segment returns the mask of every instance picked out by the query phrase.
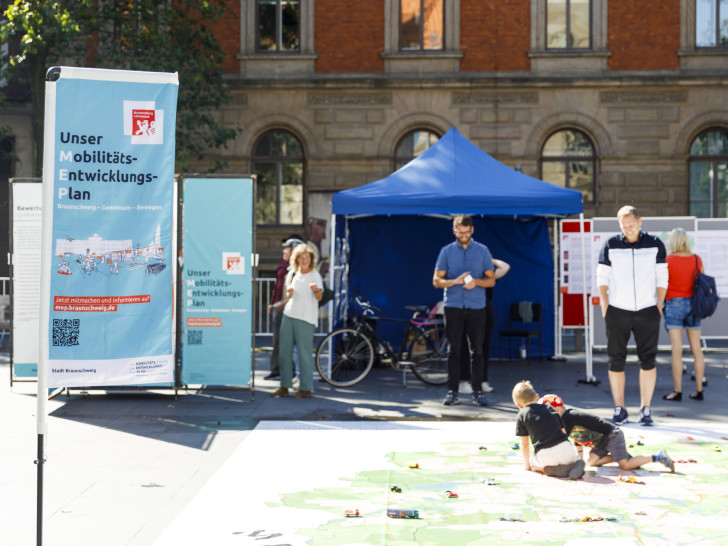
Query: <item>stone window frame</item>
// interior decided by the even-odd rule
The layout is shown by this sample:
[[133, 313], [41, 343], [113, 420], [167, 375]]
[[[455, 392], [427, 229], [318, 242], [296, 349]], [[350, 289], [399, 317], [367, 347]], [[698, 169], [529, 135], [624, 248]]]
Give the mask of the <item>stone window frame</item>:
[[[240, 72], [245, 75], [269, 75], [273, 72], [291, 75], [312, 74], [315, 70], [314, 63], [318, 56], [314, 50], [315, 0], [300, 0], [300, 51], [287, 51], [263, 52], [257, 51], [257, 0], [240, 0], [240, 51], [236, 58], [241, 62]], [[272, 69], [271, 64], [279, 65]]]
[[[400, 168], [405, 164], [399, 165], [405, 158], [397, 155], [397, 151], [405, 137], [417, 132], [426, 132], [438, 137], [438, 141], [444, 136], [443, 133], [428, 126], [417, 126], [410, 128], [406, 131], [402, 133], [396, 141], [392, 153], [392, 158], [393, 172]], [[418, 156], [411, 156], [405, 163], [407, 163]]]
[[539, 146], [538, 153], [538, 166], [539, 172], [538, 177], [543, 180], [543, 166], [544, 158], [543, 153], [544, 147], [550, 138], [562, 131], [576, 131], [583, 134], [587, 138], [591, 145], [592, 151], [592, 155], [588, 157], [576, 156], [547, 156], [547, 161], [552, 162], [559, 162], [578, 161], [591, 162], [592, 166], [592, 200], [588, 201], [582, 196], [584, 205], [596, 205], [598, 202], [598, 183], [599, 153], [598, 142], [594, 135], [583, 127], [573, 124], [554, 126], [552, 130], [545, 134], [543, 139]]
[[293, 159], [299, 159], [298, 157], [286, 157], [287, 161], [276, 157], [256, 156], [255, 151], [258, 145], [263, 138], [270, 133], [279, 132], [287, 133], [297, 140], [302, 152], [300, 157], [300, 162], [302, 166], [301, 179], [302, 195], [301, 224], [286, 224], [280, 222], [280, 215], [278, 194], [280, 190], [280, 180], [276, 180], [276, 222], [268, 223], [258, 223], [255, 219], [257, 227], [274, 228], [279, 227], [302, 226], [305, 221], [307, 210], [307, 152], [304, 141], [298, 133], [289, 127], [275, 126], [269, 126], [259, 132], [251, 142], [250, 161], [251, 172], [255, 172], [257, 162], [291, 163]]
[[[544, 13], [545, 22], [544, 23], [544, 33], [546, 41], [546, 51], [590, 51], [592, 48], [593, 35], [594, 33], [592, 28], [593, 26], [594, 16], [593, 11], [596, 0], [586, 0], [589, 4], [589, 47], [574, 47], [548, 48], [548, 0], [546, 1], [546, 9]], [[575, 0], [559, 0], [566, 4], [566, 13], [568, 14], [571, 7], [571, 3]], [[569, 26], [569, 22], [567, 19], [567, 29]]]
[[[694, 215], [692, 208], [692, 199], [690, 195], [692, 183], [691, 166], [692, 162], [710, 162], [714, 168], [717, 163], [728, 163], [728, 154], [722, 155], [692, 155], [691, 151], [694, 141], [703, 134], [712, 131], [719, 131], [728, 135], [728, 127], [721, 124], [711, 124], [703, 128], [692, 136], [694, 137], [690, 140], [687, 157], [688, 161], [688, 205], [690, 208], [690, 215]], [[716, 183], [715, 176], [712, 181], [710, 208], [711, 208], [711, 215], [706, 218], [724, 218], [717, 215], [717, 211], [718, 203], [714, 192]]]
[[400, 0], [384, 0], [384, 21], [385, 26], [384, 41], [384, 49], [381, 56], [385, 63], [385, 72], [423, 72], [434, 71], [439, 72], [446, 71], [459, 72], [459, 62], [463, 55], [460, 49], [460, 0], [444, 0], [444, 25], [443, 34], [444, 48], [440, 50], [400, 50]]
[[[276, 37], [276, 49], [272, 51], [259, 49], [258, 44], [260, 38], [258, 35], [259, 25], [255, 24], [256, 30], [255, 42], [256, 54], [279, 54], [283, 53], [296, 54], [300, 53], [301, 47], [301, 30], [302, 26], [301, 19], [301, 13], [299, 11], [298, 32], [299, 47], [297, 49], [285, 50], [279, 49], [280, 44], [279, 40], [281, 37], [282, 29], [278, 28], [280, 22], [282, 25], [282, 10], [278, 10], [277, 7], [282, 7], [281, 2], [285, 2], [287, 0], [274, 0], [276, 3], [276, 27], [278, 31], [278, 35]], [[261, 0], [255, 0], [256, 11], [255, 14], [255, 21], [257, 22], [260, 15], [260, 9], [259, 9]], [[305, 0], [298, 0], [300, 9]]]
[[556, 71], [581, 72], [599, 72], [607, 70], [607, 60], [611, 53], [607, 48], [608, 34], [608, 0], [591, 0], [591, 49], [547, 49], [547, 0], [531, 0], [531, 49], [528, 54], [532, 61], [532, 72], [552, 72]]
[[680, 0], [680, 48], [677, 53], [680, 58], [680, 69], [685, 70], [705, 70], [713, 72], [728, 69], [728, 48], [719, 46], [713, 47], [696, 47], [696, 0]]

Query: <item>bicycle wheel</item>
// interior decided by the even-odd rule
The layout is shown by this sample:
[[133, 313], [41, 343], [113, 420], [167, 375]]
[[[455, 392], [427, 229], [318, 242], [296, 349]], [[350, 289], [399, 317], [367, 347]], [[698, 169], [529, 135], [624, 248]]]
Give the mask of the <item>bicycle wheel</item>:
[[347, 387], [355, 385], [365, 378], [371, 369], [374, 361], [374, 348], [369, 338], [355, 329], [343, 328], [332, 332], [323, 339], [316, 350], [315, 360], [318, 371], [322, 378], [331, 385], [338, 387]]
[[409, 359], [412, 363], [411, 368], [415, 376], [426, 384], [435, 385], [443, 385], [447, 383], [448, 375], [448, 366], [447, 362], [449, 349], [449, 345], [445, 333], [444, 327], [440, 325], [426, 328], [417, 332], [410, 344], [409, 353]]

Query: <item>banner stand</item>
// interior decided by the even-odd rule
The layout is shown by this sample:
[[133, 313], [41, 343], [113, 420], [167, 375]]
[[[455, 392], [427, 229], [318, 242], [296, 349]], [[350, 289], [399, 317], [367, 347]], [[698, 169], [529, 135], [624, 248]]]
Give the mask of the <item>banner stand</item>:
[[255, 175], [207, 175], [191, 174], [178, 176], [180, 191], [179, 235], [178, 318], [177, 324], [179, 352], [176, 386], [182, 388], [193, 385], [236, 390], [249, 386], [252, 400], [255, 394], [255, 284], [258, 258], [255, 252]]

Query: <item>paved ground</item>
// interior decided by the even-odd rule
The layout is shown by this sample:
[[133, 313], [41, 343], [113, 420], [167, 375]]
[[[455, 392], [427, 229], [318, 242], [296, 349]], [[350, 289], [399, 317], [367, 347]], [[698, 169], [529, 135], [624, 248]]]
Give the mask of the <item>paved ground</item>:
[[[313, 399], [275, 399], [268, 396], [278, 383], [261, 380], [267, 370], [267, 355], [257, 357], [255, 392], [205, 389], [181, 394], [177, 399], [168, 392], [79, 393], [57, 396], [48, 403], [47, 463], [45, 467], [44, 544], [148, 545], [154, 542], [261, 420], [337, 421], [358, 419], [381, 420], [462, 420], [513, 421], [516, 411], [509, 394], [515, 381], [529, 378], [541, 393], [558, 392], [567, 404], [586, 408], [607, 418], [612, 412], [604, 355], [596, 354], [593, 369], [600, 385], [579, 383], [585, 376], [584, 356], [576, 354], [561, 362], [495, 362], [490, 369], [491, 383], [495, 388], [485, 409], [474, 405], [466, 395], [456, 407], [441, 406], [446, 389], [425, 386], [410, 374], [403, 388], [402, 373], [387, 368], [375, 369], [365, 381], [351, 389], [337, 389], [318, 382]], [[0, 544], [9, 545], [34, 545], [36, 534], [36, 412], [35, 383], [17, 383], [10, 389], [7, 355], [0, 355], [0, 411], [3, 416], [0, 445]], [[728, 422], [728, 353], [707, 352], [707, 385], [704, 403], [689, 400], [686, 395], [695, 388], [688, 371], [684, 384], [685, 400], [681, 403], [663, 401], [661, 396], [672, 389], [667, 354], [661, 355], [653, 412], [657, 427], [662, 423]], [[637, 364], [628, 364], [626, 398], [631, 418], [638, 416]], [[268, 472], [264, 453], [260, 456], [260, 471]]]

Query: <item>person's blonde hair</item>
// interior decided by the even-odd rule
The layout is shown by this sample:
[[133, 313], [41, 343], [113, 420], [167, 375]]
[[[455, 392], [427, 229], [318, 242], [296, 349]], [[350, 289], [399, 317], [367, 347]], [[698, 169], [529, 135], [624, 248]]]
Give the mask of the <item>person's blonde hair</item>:
[[617, 218], [619, 219], [625, 216], [633, 215], [636, 220], [638, 220], [641, 218], [636, 208], [630, 205], [626, 205], [619, 209], [617, 213]]
[[315, 261], [315, 253], [312, 247], [308, 244], [302, 243], [295, 246], [291, 254], [289, 261], [292, 269], [299, 271], [300, 267], [297, 261], [300, 255], [306, 253], [306, 252], [310, 254], [311, 262], [311, 266], [312, 270], [316, 266]]
[[525, 406], [538, 400], [539, 396], [529, 381], [523, 380], [516, 384], [513, 389], [512, 396], [514, 403], [517, 405]]
[[691, 251], [690, 239], [686, 231], [682, 228], [678, 227], [673, 229], [670, 234], [668, 244], [669, 253], [672, 254], [679, 252], [686, 252], [690, 253]]

